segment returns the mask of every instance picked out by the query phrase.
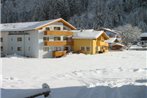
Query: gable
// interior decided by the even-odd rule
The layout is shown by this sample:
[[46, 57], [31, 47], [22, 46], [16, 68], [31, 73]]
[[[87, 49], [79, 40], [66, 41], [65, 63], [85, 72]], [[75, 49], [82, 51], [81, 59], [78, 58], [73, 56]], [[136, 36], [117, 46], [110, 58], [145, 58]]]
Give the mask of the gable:
[[109, 39], [108, 35], [104, 32], [96, 39], [101, 40], [108, 40]]
[[48, 23], [43, 25], [36, 28], [38, 31], [40, 29], [48, 26], [51, 25], [58, 23], [61, 23], [67, 27], [68, 27], [72, 30], [73, 30], [77, 29], [72, 25], [63, 19], [62, 18], [58, 18], [60, 19], [57, 19]]

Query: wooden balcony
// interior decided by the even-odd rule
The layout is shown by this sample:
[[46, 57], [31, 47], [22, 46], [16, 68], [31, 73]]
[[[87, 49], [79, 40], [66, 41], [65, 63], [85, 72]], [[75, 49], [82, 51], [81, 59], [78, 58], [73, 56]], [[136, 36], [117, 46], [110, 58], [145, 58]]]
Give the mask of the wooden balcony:
[[54, 51], [53, 53], [53, 57], [61, 57], [66, 55], [66, 51]]
[[55, 30], [57, 31], [44, 31], [44, 35], [48, 35], [61, 36], [72, 36], [73, 34], [73, 32], [69, 31], [61, 31]]
[[71, 45], [69, 46], [73, 45], [73, 41], [70, 42], [66, 41], [44, 41], [44, 45], [47, 46], [64, 46]]
[[99, 41], [97, 43], [98, 46], [109, 46], [109, 44], [105, 42]]

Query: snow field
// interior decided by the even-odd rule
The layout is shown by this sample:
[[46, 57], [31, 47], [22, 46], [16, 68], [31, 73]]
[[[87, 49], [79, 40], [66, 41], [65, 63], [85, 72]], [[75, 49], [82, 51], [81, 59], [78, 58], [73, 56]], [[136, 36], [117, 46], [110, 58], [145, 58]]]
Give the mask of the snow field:
[[103, 54], [92, 55], [76, 54], [70, 54], [63, 58], [49, 59], [15, 58], [2, 58], [3, 68], [3, 75], [2, 73], [3, 78], [2, 83], [3, 81], [3, 88], [7, 90], [3, 92], [3, 97], [7, 92], [11, 94], [11, 89], [16, 89], [20, 90], [31, 89], [36, 89], [40, 88], [43, 83], [49, 84], [52, 90], [52, 98], [146, 98], [147, 84], [147, 64], [146, 55], [147, 51], [137, 51], [131, 50], [133, 51], [111, 52]]

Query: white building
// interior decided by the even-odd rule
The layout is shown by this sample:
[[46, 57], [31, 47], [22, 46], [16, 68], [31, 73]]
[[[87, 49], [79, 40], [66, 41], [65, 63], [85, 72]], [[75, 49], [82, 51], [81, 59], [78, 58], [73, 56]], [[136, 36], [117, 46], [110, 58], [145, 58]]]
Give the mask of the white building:
[[143, 33], [140, 35], [140, 43], [142, 47], [147, 47], [147, 32]]
[[0, 24], [1, 31], [0, 36], [1, 55], [9, 55], [16, 54], [29, 57], [43, 58], [46, 57], [50, 57], [54, 56], [52, 55], [53, 51], [62, 51], [66, 48], [67, 49], [71, 49], [71, 48], [70, 44], [67, 44], [70, 39], [72, 35], [73, 34], [69, 31], [71, 30], [75, 30], [76, 28], [66, 21], [61, 18], [57, 19], [44, 21], [34, 22], [15, 23], [10, 23]]

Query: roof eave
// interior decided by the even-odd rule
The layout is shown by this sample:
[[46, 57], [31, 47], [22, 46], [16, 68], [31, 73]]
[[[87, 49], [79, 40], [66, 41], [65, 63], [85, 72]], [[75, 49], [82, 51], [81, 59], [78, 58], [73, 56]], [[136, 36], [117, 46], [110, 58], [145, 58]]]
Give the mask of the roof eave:
[[37, 30], [48, 25], [50, 25], [57, 22], [61, 22], [66, 24], [68, 26], [73, 30], [76, 30], [76, 27], [75, 27], [63, 19], [62, 18], [58, 18], [58, 19], [52, 21], [48, 23], [41, 26], [34, 28]]

